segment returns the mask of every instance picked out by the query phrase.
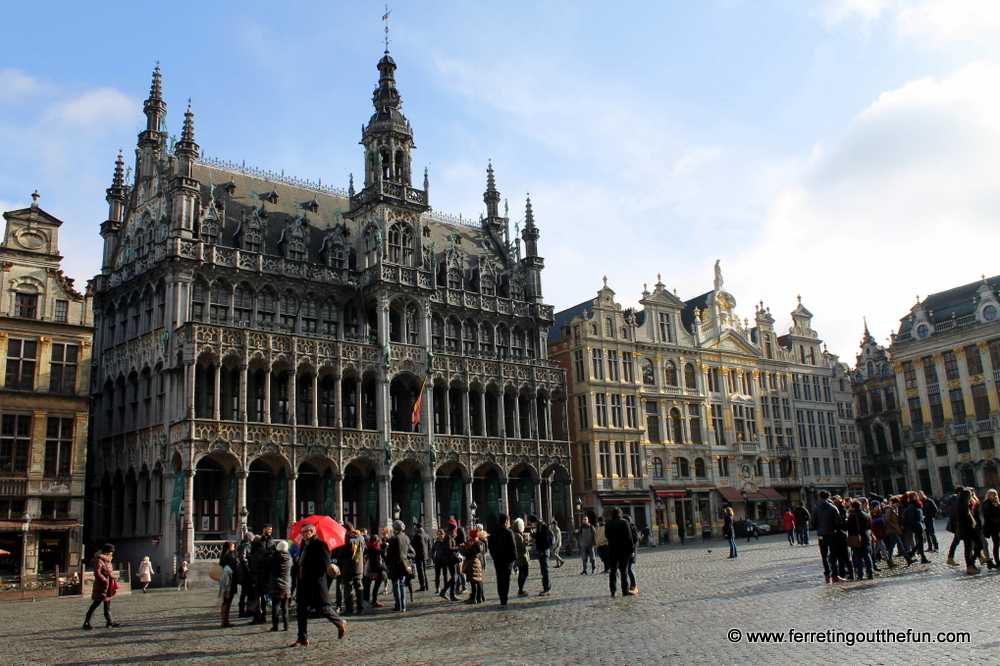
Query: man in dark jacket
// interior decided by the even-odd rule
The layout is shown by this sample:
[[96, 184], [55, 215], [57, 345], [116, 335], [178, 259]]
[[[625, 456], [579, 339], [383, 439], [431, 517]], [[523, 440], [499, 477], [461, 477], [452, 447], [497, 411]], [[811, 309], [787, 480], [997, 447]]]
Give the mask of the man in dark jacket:
[[494, 562], [494, 567], [496, 575], [498, 594], [501, 608], [506, 608], [508, 599], [511, 571], [511, 567], [516, 559], [516, 549], [513, 534], [511, 530], [509, 517], [505, 514], [498, 514], [498, 526], [495, 532], [490, 535], [489, 544], [489, 550]]
[[816, 531], [823, 563], [825, 582], [841, 582], [846, 580], [839, 575], [839, 563], [835, 550], [835, 542], [837, 534], [841, 529], [842, 519], [840, 512], [830, 499], [830, 493], [822, 489], [819, 493], [819, 501], [814, 507], [811, 513], [810, 527]]
[[429, 536], [425, 532], [420, 524], [417, 524], [415, 530], [411, 543], [414, 555], [413, 558], [413, 565], [415, 568], [419, 586], [418, 591], [424, 591], [428, 590], [428, 584], [426, 574], [426, 565], [431, 543]]
[[607, 550], [610, 570], [609, 579], [611, 595], [615, 597], [617, 579], [620, 575], [623, 596], [633, 595], [635, 592], [630, 591], [629, 564], [635, 552], [635, 546], [631, 524], [623, 518], [621, 508], [615, 507], [612, 517], [605, 526], [605, 533], [607, 540]]
[[238, 606], [239, 618], [247, 617], [247, 604], [252, 602], [254, 598], [254, 581], [250, 575], [249, 564], [249, 558], [254, 535], [250, 532], [246, 532], [236, 550], [236, 557], [238, 565], [237, 578], [240, 585], [241, 592]]
[[290, 647], [308, 645], [307, 625], [310, 607], [315, 608], [320, 616], [326, 618], [338, 627], [338, 638], [343, 638], [346, 633], [346, 621], [334, 612], [330, 604], [328, 571], [330, 563], [330, 553], [324, 540], [316, 538], [316, 527], [311, 523], [303, 523], [300, 532], [302, 541], [298, 568], [299, 583], [297, 589], [297, 611], [298, 633], [297, 639]]
[[797, 537], [797, 543], [800, 545], [809, 545], [809, 530], [811, 516], [809, 511], [802, 503], [792, 511], [794, 515]]
[[552, 540], [552, 536], [551, 531], [545, 521], [540, 521], [538, 517], [534, 515], [529, 515], [528, 520], [529, 525], [534, 528], [533, 540], [540, 571], [542, 590], [538, 596], [547, 596], [551, 594], [551, 585], [548, 564], [548, 555]]
[[938, 513], [938, 507], [934, 500], [921, 491], [918, 491], [918, 496], [922, 503], [924, 518], [926, 545], [925, 552], [937, 552], [939, 548], [934, 522]]
[[344, 603], [345, 615], [355, 612], [359, 615], [363, 614], [362, 580], [363, 572], [363, 561], [365, 546], [363, 538], [350, 522], [344, 522], [346, 532], [345, 543], [337, 549], [339, 564], [341, 571], [341, 579], [344, 589]]
[[409, 564], [408, 554], [410, 550], [410, 538], [404, 533], [405, 525], [400, 519], [392, 522], [393, 535], [389, 539], [385, 559], [388, 577], [392, 584], [394, 599], [394, 612], [406, 612], [406, 586]]

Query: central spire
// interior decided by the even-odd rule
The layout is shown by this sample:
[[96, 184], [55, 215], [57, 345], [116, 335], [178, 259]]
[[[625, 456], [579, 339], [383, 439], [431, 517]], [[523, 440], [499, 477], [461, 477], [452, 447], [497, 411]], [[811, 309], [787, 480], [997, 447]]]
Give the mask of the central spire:
[[380, 75], [379, 84], [373, 94], [373, 104], [378, 112], [386, 112], [400, 109], [401, 101], [394, 77], [396, 65], [387, 50], [378, 64]]

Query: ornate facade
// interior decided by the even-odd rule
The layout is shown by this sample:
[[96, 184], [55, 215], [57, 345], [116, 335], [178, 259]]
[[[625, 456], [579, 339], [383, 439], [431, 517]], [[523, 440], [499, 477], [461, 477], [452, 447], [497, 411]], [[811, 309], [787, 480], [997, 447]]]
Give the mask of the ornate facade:
[[538, 513], [563, 519], [570, 513], [563, 371], [547, 359], [545, 341], [554, 311], [542, 299], [538, 235], [529, 200], [520, 238], [511, 235], [491, 166], [487, 169], [486, 214], [477, 225], [431, 213], [427, 172], [420, 188], [413, 183], [413, 129], [401, 112], [393, 59], [386, 53], [373, 99], [376, 111], [362, 131], [364, 185], [340, 190], [201, 157], [189, 107], [180, 140], [171, 146], [162, 127], [165, 111], [158, 68], [144, 110], [148, 122], [138, 141], [134, 183], [127, 184], [121, 157], [108, 196], [110, 216], [102, 226], [105, 248], [102, 273], [96, 280], [95, 469], [91, 489], [102, 509], [93, 515], [94, 534], [127, 545], [160, 538], [156, 560], [168, 565], [171, 555], [213, 558], [219, 541], [270, 522], [281, 535], [293, 521], [310, 514], [330, 515], [373, 530], [396, 517], [434, 527], [450, 517], [492, 525], [498, 513]]
[[996, 448], [1000, 430], [1000, 407], [997, 388], [1000, 375], [1000, 275], [930, 295], [912, 307], [887, 349], [880, 348], [866, 331], [852, 379], [865, 457], [865, 472], [872, 488], [885, 495], [917, 488], [935, 497], [947, 496], [958, 484], [982, 489], [1000, 487]]
[[620, 505], [641, 525], [655, 525], [666, 535], [702, 536], [721, 525], [721, 506], [731, 502], [741, 518], [776, 519], [782, 507], [807, 501], [809, 493], [823, 487], [842, 490], [861, 481], [852, 419], [837, 406], [851, 403], [845, 366], [825, 350], [810, 325], [811, 315], [800, 303], [792, 315], [793, 324], [786, 335], [777, 336], [770, 312], [759, 305], [754, 328], [735, 314], [736, 299], [726, 290], [717, 264], [713, 290], [685, 302], [658, 280], [653, 291], [643, 290], [640, 310], [623, 309], [605, 283], [596, 298], [559, 313], [549, 339], [549, 353], [569, 372], [570, 433], [574, 454], [574, 488], [583, 511], [598, 515], [612, 505]]
[[81, 555], [89, 412], [89, 384], [93, 333], [91, 299], [73, 288], [73, 281], [62, 274], [58, 233], [62, 222], [39, 208], [37, 192], [30, 208], [4, 213], [6, 229], [0, 249], [0, 377], [4, 378], [0, 394], [0, 549], [9, 553], [0, 556], [0, 575], [17, 575], [23, 569], [27, 578], [78, 567]]

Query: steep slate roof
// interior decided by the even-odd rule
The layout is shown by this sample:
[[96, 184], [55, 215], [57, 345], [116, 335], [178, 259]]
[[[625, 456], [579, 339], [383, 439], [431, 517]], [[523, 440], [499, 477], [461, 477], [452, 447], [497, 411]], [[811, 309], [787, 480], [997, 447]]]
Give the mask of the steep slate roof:
[[[930, 323], [935, 324], [952, 319], [953, 315], [958, 318], [968, 315], [973, 315], [976, 311], [978, 304], [972, 300], [978, 297], [977, 291], [983, 284], [983, 279], [947, 290], [929, 295], [921, 303], [927, 311], [927, 319]], [[898, 334], [909, 333], [912, 329], [914, 322], [908, 315], [902, 319]], [[1000, 289], [1000, 276], [995, 276], [986, 280], [994, 294]]]
[[562, 328], [569, 325], [569, 322], [574, 318], [582, 316], [583, 312], [593, 306], [593, 299], [590, 299], [555, 314], [555, 324], [548, 329], [548, 341], [550, 342], [559, 339], [564, 336]]
[[705, 310], [707, 307], [709, 298], [714, 291], [710, 291], [686, 301], [686, 305], [682, 312], [682, 321], [686, 329], [689, 333], [693, 332], [694, 314], [694, 309]]

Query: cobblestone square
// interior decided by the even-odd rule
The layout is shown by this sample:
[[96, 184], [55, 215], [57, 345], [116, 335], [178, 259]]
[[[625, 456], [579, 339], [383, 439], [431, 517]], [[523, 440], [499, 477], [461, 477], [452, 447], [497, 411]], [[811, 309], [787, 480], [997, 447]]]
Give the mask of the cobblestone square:
[[[237, 628], [222, 630], [212, 588], [202, 587], [183, 592], [160, 590], [118, 598], [112, 606], [120, 628], [104, 629], [99, 610], [91, 633], [79, 630], [88, 599], [65, 598], [3, 604], [0, 634], [6, 647], [5, 664], [89, 664], [344, 664], [569, 665], [712, 664], [999, 664], [1000, 646], [994, 609], [1000, 574], [968, 575], [944, 563], [945, 553], [931, 553], [933, 564], [898, 567], [870, 581], [824, 585], [817, 546], [789, 546], [780, 534], [749, 543], [739, 539], [740, 557], [728, 560], [728, 546], [720, 540], [641, 551], [637, 573], [640, 594], [633, 597], [610, 597], [606, 576], [581, 575], [577, 558], [553, 570], [553, 596], [540, 598], [537, 564], [533, 560], [527, 598], [512, 598], [508, 610], [498, 610], [492, 576], [487, 573], [487, 604], [480, 607], [445, 601], [429, 592], [417, 593], [408, 613], [396, 614], [382, 608], [362, 618], [350, 618], [347, 638], [337, 642], [335, 627], [317, 620], [310, 621], [310, 647], [289, 649], [295, 631], [272, 633], [267, 625], [251, 626], [241, 619]], [[970, 631], [971, 641], [959, 643], [846, 644], [842, 643], [749, 644], [745, 634], [755, 631], [789, 631], [911, 630], [915, 632]], [[728, 640], [732, 628], [744, 633], [739, 643]]]

